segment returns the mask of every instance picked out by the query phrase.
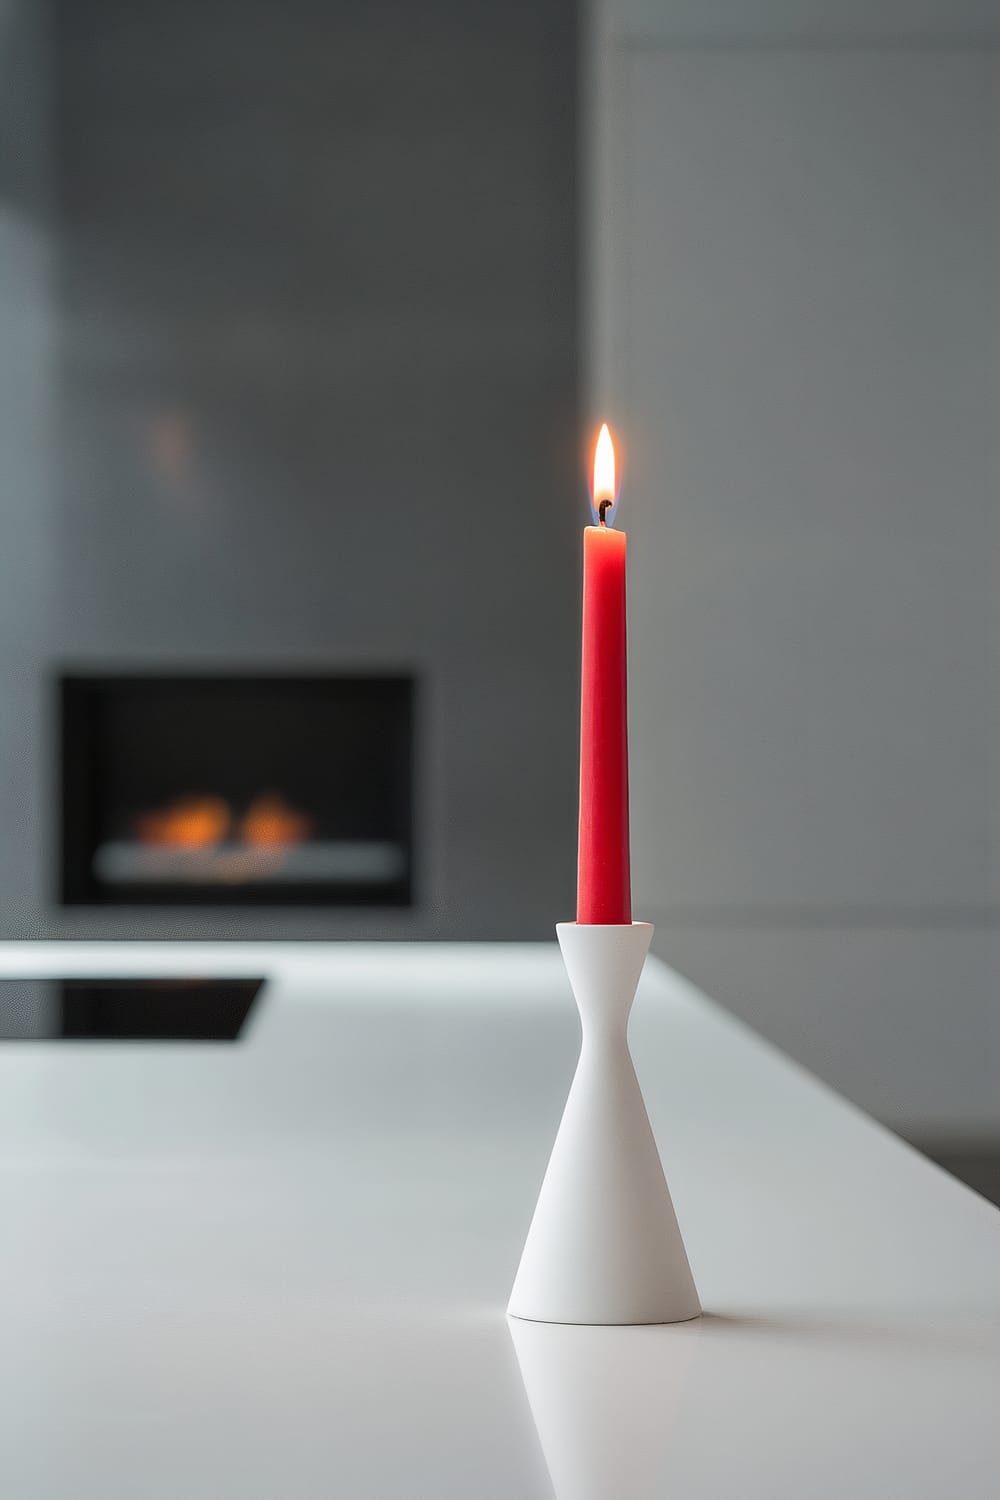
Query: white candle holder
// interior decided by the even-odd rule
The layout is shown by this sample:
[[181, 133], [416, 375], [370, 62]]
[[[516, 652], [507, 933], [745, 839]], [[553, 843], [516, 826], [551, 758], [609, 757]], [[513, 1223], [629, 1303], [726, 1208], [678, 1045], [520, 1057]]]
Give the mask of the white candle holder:
[[628, 1046], [626, 1026], [654, 929], [651, 923], [634, 922], [630, 925], [557, 924], [557, 935], [583, 1027], [579, 1061], [527, 1237], [508, 1307], [511, 1316], [541, 1322], [602, 1325], [662, 1324], [689, 1320], [701, 1314], [700, 1304]]

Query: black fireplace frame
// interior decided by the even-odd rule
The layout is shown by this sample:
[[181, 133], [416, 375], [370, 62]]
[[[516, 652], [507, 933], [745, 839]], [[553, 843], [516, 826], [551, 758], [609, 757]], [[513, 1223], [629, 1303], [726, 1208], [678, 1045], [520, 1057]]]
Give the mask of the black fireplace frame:
[[[411, 673], [266, 671], [91, 671], [75, 666], [56, 673], [58, 815], [56, 825], [56, 898], [64, 906], [112, 909], [116, 907], [261, 908], [411, 907], [414, 903], [414, 790], [416, 779], [416, 676]], [[242, 681], [265, 686], [269, 692], [291, 695], [324, 686], [334, 693], [346, 687], [353, 695], [394, 704], [400, 716], [400, 744], [394, 752], [393, 776], [406, 856], [405, 875], [378, 883], [331, 882], [320, 890], [313, 884], [180, 885], [147, 883], [109, 891], [94, 874], [90, 863], [97, 830], [95, 813], [101, 793], [96, 756], [92, 753], [100, 695], [116, 689], [154, 693], [158, 690], [214, 694]]]

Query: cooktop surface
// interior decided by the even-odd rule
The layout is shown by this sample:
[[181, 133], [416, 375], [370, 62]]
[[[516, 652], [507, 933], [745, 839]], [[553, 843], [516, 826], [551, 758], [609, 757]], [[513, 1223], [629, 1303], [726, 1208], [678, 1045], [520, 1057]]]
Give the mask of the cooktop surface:
[[52, 1040], [230, 1042], [238, 1039], [264, 982], [264, 978], [175, 977], [156, 978], [0, 978], [0, 1041], [29, 1041]]

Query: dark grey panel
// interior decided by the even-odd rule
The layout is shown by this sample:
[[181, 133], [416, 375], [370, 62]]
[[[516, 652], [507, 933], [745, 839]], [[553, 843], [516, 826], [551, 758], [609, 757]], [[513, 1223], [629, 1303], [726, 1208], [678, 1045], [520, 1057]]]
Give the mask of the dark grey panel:
[[[576, 16], [569, 0], [531, 4], [241, 4], [55, 0], [60, 326], [56, 649], [69, 664], [198, 666], [311, 665], [413, 667], [427, 683], [420, 809], [430, 841], [424, 905], [414, 915], [336, 920], [307, 930], [514, 936], [543, 934], [572, 907], [579, 528], [587, 519], [577, 432], [576, 235]], [[166, 931], [163, 919], [132, 915], [124, 923], [68, 918], [59, 931]], [[252, 931], [305, 931], [293, 914]]]

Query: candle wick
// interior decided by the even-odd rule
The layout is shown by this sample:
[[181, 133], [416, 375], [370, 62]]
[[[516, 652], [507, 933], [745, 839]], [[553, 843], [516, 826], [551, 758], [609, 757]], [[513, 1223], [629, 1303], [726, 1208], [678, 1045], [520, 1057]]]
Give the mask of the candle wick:
[[598, 506], [599, 518], [599, 523], [602, 527], [606, 527], [606, 514], [613, 504], [613, 500], [606, 498], [600, 501]]

